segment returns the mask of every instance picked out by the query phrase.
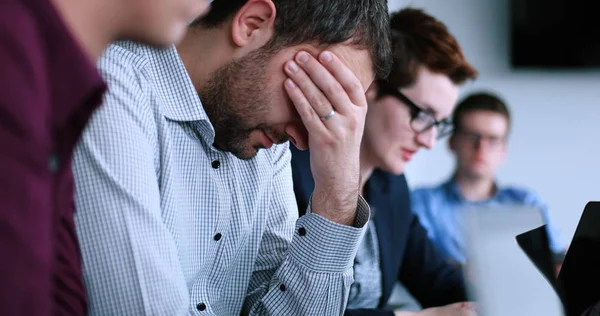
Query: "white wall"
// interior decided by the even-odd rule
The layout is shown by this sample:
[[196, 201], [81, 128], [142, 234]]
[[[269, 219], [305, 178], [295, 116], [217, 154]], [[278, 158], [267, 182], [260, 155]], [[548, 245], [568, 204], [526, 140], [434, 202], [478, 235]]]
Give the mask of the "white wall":
[[[527, 71], [511, 69], [508, 56], [509, 32], [509, 0], [390, 0], [390, 10], [396, 10], [406, 5], [422, 8], [445, 23], [461, 44], [467, 57], [481, 72], [478, 80], [464, 87], [463, 94], [474, 90], [485, 89], [495, 91], [504, 98], [509, 105], [513, 116], [513, 129], [510, 140], [508, 160], [499, 173], [500, 182], [521, 185], [537, 191], [548, 203], [555, 220], [562, 231], [562, 238], [565, 243], [570, 241], [584, 206], [589, 200], [600, 200], [600, 71]], [[442, 141], [433, 151], [421, 151], [410, 164], [406, 173], [412, 187], [439, 183], [448, 177], [453, 167], [453, 160], [448, 151], [446, 141]]]

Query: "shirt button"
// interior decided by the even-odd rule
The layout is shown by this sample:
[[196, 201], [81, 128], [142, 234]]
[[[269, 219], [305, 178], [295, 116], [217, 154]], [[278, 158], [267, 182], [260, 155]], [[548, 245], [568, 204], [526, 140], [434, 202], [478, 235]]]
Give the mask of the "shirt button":
[[286, 291], [286, 286], [283, 284], [281, 284], [280, 287], [280, 291]]
[[221, 239], [222, 235], [221, 233], [217, 233], [214, 237], [215, 242], [216, 241], [219, 241]]
[[48, 161], [48, 169], [52, 172], [54, 173], [57, 172], [60, 166], [60, 163], [58, 155], [54, 153], [53, 153], [49, 156]]
[[206, 306], [207, 307], [204, 303], [199, 303], [197, 306], [197, 310], [202, 311], [206, 310]]
[[306, 234], [306, 229], [304, 227], [300, 227], [298, 230], [298, 234], [301, 236], [305, 236]]
[[211, 166], [215, 169], [218, 169], [220, 166], [220, 161], [218, 160], [214, 160], [211, 165], [213, 165]]

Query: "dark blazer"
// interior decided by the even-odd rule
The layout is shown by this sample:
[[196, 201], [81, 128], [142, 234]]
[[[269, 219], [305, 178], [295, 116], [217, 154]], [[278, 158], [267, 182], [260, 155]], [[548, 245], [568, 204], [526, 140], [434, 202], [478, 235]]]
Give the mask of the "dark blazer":
[[[467, 300], [464, 282], [461, 271], [448, 263], [432, 242], [428, 238], [426, 231], [420, 224], [417, 217], [412, 213], [408, 187], [404, 176], [395, 176], [377, 169], [367, 182], [365, 189], [365, 198], [376, 211], [374, 219], [379, 244], [380, 266], [382, 273], [382, 297], [377, 310], [347, 310], [344, 314], [353, 316], [366, 315], [393, 315], [392, 311], [384, 309], [389, 298], [396, 281], [400, 281], [420, 303], [424, 308], [443, 305]], [[292, 148], [292, 169], [294, 181], [294, 188], [301, 216], [305, 211], [310, 197], [314, 188], [314, 181], [310, 172], [309, 151], [302, 151]]]

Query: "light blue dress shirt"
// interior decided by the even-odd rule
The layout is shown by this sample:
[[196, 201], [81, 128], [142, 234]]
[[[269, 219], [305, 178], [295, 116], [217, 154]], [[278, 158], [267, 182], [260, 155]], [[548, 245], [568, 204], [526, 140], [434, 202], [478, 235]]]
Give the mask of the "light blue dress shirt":
[[556, 253], [562, 252], [565, 248], [560, 242], [558, 230], [553, 222], [548, 208], [538, 195], [530, 191], [513, 187], [497, 188], [495, 194], [488, 200], [475, 202], [467, 201], [461, 194], [457, 183], [452, 179], [437, 187], [421, 188], [412, 192], [411, 198], [413, 211], [418, 216], [421, 223], [428, 232], [429, 236], [447, 256], [462, 264], [466, 264], [466, 241], [464, 236], [466, 231], [466, 225], [463, 221], [463, 212], [466, 207], [478, 205], [494, 206], [521, 205], [539, 208], [543, 219], [546, 224], [551, 250]]

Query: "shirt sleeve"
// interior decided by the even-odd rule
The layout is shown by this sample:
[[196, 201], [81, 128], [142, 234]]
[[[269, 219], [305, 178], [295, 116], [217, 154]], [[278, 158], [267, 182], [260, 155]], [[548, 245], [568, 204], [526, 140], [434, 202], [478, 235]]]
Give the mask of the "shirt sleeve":
[[244, 306], [243, 315], [343, 315], [353, 279], [353, 261], [370, 215], [370, 210], [363, 198], [359, 197], [355, 227], [338, 224], [310, 212], [310, 205], [306, 215], [298, 219], [298, 211], [294, 195], [290, 162], [292, 153], [287, 147], [279, 153], [275, 161], [275, 179], [273, 187], [273, 198], [266, 231], [263, 236]]
[[540, 196], [533, 192], [527, 192], [525, 196], [524, 204], [527, 205], [536, 207], [540, 210], [543, 220], [546, 225], [551, 250], [555, 253], [561, 253], [565, 251], [565, 247], [560, 239], [560, 232], [553, 219], [551, 213], [547, 204], [542, 200]]
[[18, 1], [1, 1], [0, 6], [0, 99], [0, 146], [2, 150], [0, 157], [0, 255], [3, 259], [0, 265], [0, 315], [50, 315], [51, 268], [53, 255], [53, 224], [52, 175], [47, 165], [51, 142], [49, 119], [51, 115], [50, 98], [44, 66], [40, 53], [43, 49], [38, 43], [39, 36], [33, 19], [20, 5]]
[[82, 251], [84, 279], [89, 297], [89, 315], [129, 316], [134, 315], [187, 315], [190, 302], [188, 290], [178, 256], [176, 243], [162, 220], [159, 186], [154, 163], [153, 141], [157, 136], [148, 134], [156, 129], [147, 102], [148, 94], [143, 91], [142, 80], [132, 68], [121, 61], [127, 58], [114, 58], [121, 51], [113, 50], [100, 64], [101, 73], [110, 86], [102, 108], [95, 114], [75, 153], [73, 167], [76, 185], [76, 227]]

